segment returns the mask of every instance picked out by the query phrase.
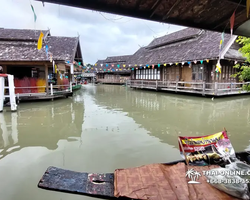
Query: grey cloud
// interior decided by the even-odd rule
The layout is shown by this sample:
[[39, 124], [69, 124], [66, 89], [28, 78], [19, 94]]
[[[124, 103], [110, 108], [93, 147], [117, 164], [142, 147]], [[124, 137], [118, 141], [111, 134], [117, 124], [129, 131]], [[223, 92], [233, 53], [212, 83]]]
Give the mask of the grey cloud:
[[77, 37], [77, 31], [80, 35], [80, 40], [83, 57], [85, 63], [90, 63], [94, 64], [98, 59], [104, 59], [108, 56], [126, 55], [135, 53], [139, 48], [139, 46], [146, 46], [156, 37], [162, 36], [168, 33], [182, 29], [183, 27], [165, 24], [132, 18], [115, 15], [88, 10], [45, 3], [45, 7], [43, 7], [41, 2], [32, 1], [37, 17], [37, 22], [35, 27], [33, 15], [29, 0], [0, 0], [0, 4], [2, 9], [0, 13], [1, 22], [0, 20], [0, 27], [9, 28], [17, 28], [44, 29], [50, 28], [52, 35], [59, 36]]

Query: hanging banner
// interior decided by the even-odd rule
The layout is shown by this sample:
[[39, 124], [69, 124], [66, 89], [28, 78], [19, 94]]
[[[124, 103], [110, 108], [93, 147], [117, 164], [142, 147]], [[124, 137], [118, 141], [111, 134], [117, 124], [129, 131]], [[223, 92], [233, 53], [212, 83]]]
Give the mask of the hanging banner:
[[34, 22], [36, 22], [37, 18], [33, 5], [31, 5], [31, 8], [33, 12], [34, 16]]
[[37, 49], [40, 50], [42, 47], [42, 42], [44, 34], [41, 32], [39, 37], [37, 45]]
[[221, 74], [221, 67], [219, 59], [216, 65], [216, 72], [218, 72], [218, 70]]
[[70, 66], [70, 73], [73, 74], [74, 74], [74, 67], [72, 63]]
[[57, 73], [57, 65], [55, 63], [55, 73]]
[[235, 10], [230, 19], [231, 35], [233, 34], [233, 30], [235, 18]]
[[186, 161], [191, 165], [201, 166], [214, 164], [223, 163], [230, 157], [235, 157], [235, 152], [231, 143], [227, 135], [226, 131], [223, 131], [218, 133], [210, 135], [198, 137], [179, 137], [179, 148], [181, 156], [185, 159], [185, 155], [186, 157]]
[[49, 49], [47, 44], [45, 48], [47, 58], [48, 60], [48, 53]]

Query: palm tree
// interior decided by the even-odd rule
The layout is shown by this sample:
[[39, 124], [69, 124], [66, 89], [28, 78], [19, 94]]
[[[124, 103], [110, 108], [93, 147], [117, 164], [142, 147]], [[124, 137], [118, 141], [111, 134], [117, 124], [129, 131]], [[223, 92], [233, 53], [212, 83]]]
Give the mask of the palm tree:
[[194, 181], [193, 178], [194, 180], [193, 176], [195, 175], [195, 173], [194, 169], [189, 169], [186, 174], [186, 178], [187, 177], [193, 181]]
[[197, 178], [198, 180], [199, 175], [200, 176], [202, 175], [197, 171], [195, 171], [194, 174], [194, 182]]
[[201, 174], [193, 169], [189, 169], [186, 173], [186, 177], [187, 177], [192, 180], [187, 183], [200, 183], [196, 181], [195, 182], [196, 178], [199, 178], [197, 177], [201, 176]]

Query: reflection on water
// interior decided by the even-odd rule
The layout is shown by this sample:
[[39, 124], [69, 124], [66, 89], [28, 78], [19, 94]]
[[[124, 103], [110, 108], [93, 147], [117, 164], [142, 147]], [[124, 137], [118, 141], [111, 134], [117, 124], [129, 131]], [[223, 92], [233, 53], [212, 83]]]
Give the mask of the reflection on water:
[[[149, 131], [151, 135], [158, 137], [163, 142], [173, 145], [178, 148], [176, 137], [179, 135], [185, 135], [189, 136], [196, 135], [208, 135], [220, 131], [225, 127], [226, 127], [231, 140], [234, 146], [237, 151], [243, 150], [249, 145], [249, 139], [248, 135], [250, 131], [250, 100], [248, 96], [223, 98], [211, 100], [210, 98], [205, 98], [176, 95], [165, 93], [160, 93], [137, 90], [133, 90], [122, 87], [106, 86], [99, 86], [95, 95], [97, 101], [95, 101], [101, 105], [105, 105], [111, 109], [119, 109], [125, 112], [136, 121], [136, 123], [140, 124]], [[114, 93], [116, 97], [110, 96]]]
[[212, 101], [208, 99], [136, 90], [132, 90], [125, 87], [104, 85], [86, 85], [71, 98], [49, 102], [20, 104], [17, 113], [0, 113], [0, 176], [4, 181], [0, 181], [0, 199], [9, 200], [22, 200], [31, 199], [42, 200], [46, 199], [71, 200], [87, 200], [95, 198], [83, 196], [43, 190], [36, 187], [38, 182], [47, 167], [54, 166], [77, 171], [94, 172], [112, 172], [118, 168], [132, 167], [146, 164], [172, 161], [180, 158], [177, 142], [177, 135], [202, 135], [214, 133], [221, 130], [225, 126], [228, 130], [231, 140], [236, 151], [243, 150], [249, 146], [249, 130], [250, 122], [249, 111], [250, 101], [247, 97], [239, 98], [216, 99]]

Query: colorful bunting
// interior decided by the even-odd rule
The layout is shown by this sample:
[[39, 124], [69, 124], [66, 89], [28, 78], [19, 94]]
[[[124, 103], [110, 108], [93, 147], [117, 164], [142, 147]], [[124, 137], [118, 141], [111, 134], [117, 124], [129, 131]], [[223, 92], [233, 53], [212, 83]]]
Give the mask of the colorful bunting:
[[103, 64], [99, 64], [102, 66], [103, 66]]
[[184, 63], [186, 62], [182, 62], [182, 65], [186, 64]]
[[164, 67], [165, 66], [168, 64], [164, 63]]
[[235, 10], [230, 19], [230, 21], [231, 35], [233, 34], [233, 30], [235, 18]]
[[206, 63], [209, 63], [209, 59], [205, 60], [208, 62]]
[[37, 45], [37, 49], [40, 50], [42, 47], [42, 42], [44, 34], [41, 32], [39, 37]]
[[126, 67], [126, 65], [123, 65], [123, 67]]
[[200, 60], [201, 65], [203, 62], [203, 60]]
[[178, 65], [178, 63], [175, 64]]
[[192, 62], [188, 62], [189, 66], [191, 63]]
[[120, 66], [118, 63], [117, 67], [119, 68]]
[[158, 67], [160, 67], [160, 64], [158, 64]]
[[106, 67], [108, 67], [108, 64], [106, 64]]
[[237, 64], [237, 61], [235, 60], [234, 64]]
[[197, 60], [195, 60], [194, 62], [196, 65], [197, 61]]

